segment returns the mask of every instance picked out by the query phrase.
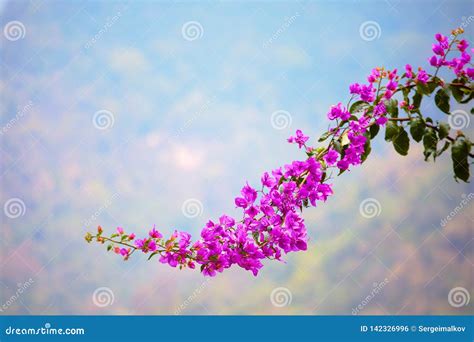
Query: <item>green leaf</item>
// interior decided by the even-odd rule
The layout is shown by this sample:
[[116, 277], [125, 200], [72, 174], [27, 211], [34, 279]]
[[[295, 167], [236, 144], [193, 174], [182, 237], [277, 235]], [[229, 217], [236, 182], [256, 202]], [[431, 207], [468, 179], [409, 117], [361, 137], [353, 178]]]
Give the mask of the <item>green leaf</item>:
[[378, 125], [372, 125], [372, 127], [371, 125], [369, 129], [370, 135], [370, 139], [373, 139], [378, 133], [380, 129], [380, 126]]
[[154, 251], [156, 252], [151, 253], [147, 260], [149, 260], [154, 256], [159, 253], [157, 252], [159, 251]]
[[319, 139], [318, 142], [322, 142], [326, 140], [330, 135], [331, 137], [332, 132], [330, 131], [325, 132]]
[[399, 132], [399, 127], [396, 123], [392, 121], [388, 121], [386, 125], [385, 136], [385, 140], [388, 141], [392, 141], [392, 140]]
[[409, 138], [407, 133], [403, 127], [400, 127], [400, 131], [398, 135], [393, 139], [393, 144], [396, 151], [400, 154], [404, 156], [408, 154], [409, 146]]
[[468, 157], [471, 147], [471, 143], [463, 137], [459, 137], [453, 144], [451, 150], [452, 154], [453, 168], [456, 180], [459, 179], [463, 180], [464, 182], [468, 182], [470, 175], [469, 168]]
[[[462, 103], [460, 102], [462, 101], [464, 96], [464, 92], [458, 86], [450, 85], [449, 87], [453, 96], [458, 103]], [[458, 80], [453, 80], [453, 83], [457, 83], [460, 81]]]
[[439, 89], [435, 96], [435, 103], [438, 108], [442, 111], [447, 114], [450, 114], [450, 105], [449, 103], [450, 97], [447, 93], [445, 89], [441, 88], [442, 89]]
[[354, 102], [350, 107], [349, 112], [353, 114], [354, 113], [361, 111], [367, 104], [367, 102], [361, 100]]
[[390, 100], [385, 102], [385, 104], [387, 111], [393, 119], [398, 117], [398, 102], [396, 99], [392, 99]]
[[450, 145], [450, 142], [449, 141], [445, 141], [445, 143], [442, 149], [438, 150], [436, 153], [437, 158], [439, 156], [440, 156], [443, 152], [447, 150]]
[[[364, 162], [367, 158], [368, 156], [371, 152], [371, 141], [369, 136], [367, 136], [371, 134], [369, 133], [370, 134], [365, 134], [366, 138], [367, 138], [365, 143], [364, 146], [364, 152], [361, 157], [361, 161]], [[372, 125], [371, 127], [373, 127]]]
[[431, 82], [427, 82], [427, 84], [418, 83], [417, 86], [417, 91], [425, 95], [431, 95], [431, 94], [436, 88], [438, 84], [436, 83], [438, 82], [429, 81]]
[[412, 102], [413, 102], [412, 105], [413, 105], [414, 109], [419, 109], [423, 96], [421, 93], [417, 92], [413, 95]]
[[333, 140], [333, 145], [335, 150], [340, 154], [343, 152], [342, 146], [340, 142], [336, 140], [334, 142]]
[[468, 97], [464, 99], [461, 101], [459, 102], [463, 104], [470, 102], [474, 97], [474, 91], [471, 91]]
[[425, 132], [425, 129], [426, 125], [423, 119], [421, 118], [416, 118], [410, 122], [410, 131], [411, 135], [416, 142], [420, 142], [422, 139]]
[[449, 135], [450, 129], [450, 125], [447, 123], [442, 122], [442, 123], [439, 124], [438, 131], [438, 135], [440, 140], [444, 139], [445, 138]]
[[113, 247], [112, 243], [111, 245], [110, 243], [107, 247], [107, 251], [110, 251]]
[[431, 155], [435, 155], [437, 147], [438, 138], [435, 131], [434, 130], [430, 128], [426, 128], [423, 138], [423, 140], [424, 152], [425, 160], [426, 162]]

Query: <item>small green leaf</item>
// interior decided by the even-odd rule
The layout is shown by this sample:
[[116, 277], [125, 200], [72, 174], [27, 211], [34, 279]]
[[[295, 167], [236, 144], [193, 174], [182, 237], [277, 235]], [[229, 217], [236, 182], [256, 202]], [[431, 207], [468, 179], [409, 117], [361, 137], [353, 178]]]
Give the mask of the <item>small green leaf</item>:
[[354, 102], [350, 107], [349, 112], [353, 114], [363, 110], [363, 109], [367, 104], [367, 102], [361, 100]]
[[334, 142], [333, 140], [333, 145], [335, 150], [340, 154], [341, 154], [343, 150], [342, 147], [341, 143], [339, 141], [335, 140]]
[[438, 133], [439, 139], [441, 140], [445, 138], [449, 135], [450, 129], [450, 125], [447, 123], [445, 123], [443, 122], [439, 124]]
[[463, 137], [459, 137], [453, 144], [451, 150], [452, 154], [453, 168], [456, 180], [459, 179], [463, 180], [464, 182], [468, 182], [470, 175], [469, 168], [468, 157], [471, 147], [471, 143]]
[[439, 89], [435, 96], [435, 103], [438, 108], [442, 111], [447, 114], [450, 114], [450, 105], [449, 103], [450, 97], [447, 93], [445, 89], [441, 88], [442, 89]]
[[400, 131], [398, 135], [393, 139], [393, 144], [396, 151], [400, 154], [404, 156], [408, 154], [409, 146], [409, 138], [407, 132], [402, 128], [404, 127], [400, 127]]
[[378, 125], [373, 125], [369, 127], [370, 135], [370, 139], [373, 139], [378, 133], [380, 129], [380, 126]]
[[425, 83], [427, 84], [419, 83], [417, 85], [417, 91], [425, 95], [431, 95], [431, 94], [436, 88], [438, 84], [437, 83], [437, 82], [430, 81], [430, 82]]
[[107, 251], [110, 251], [113, 247], [112, 243], [111, 245], [110, 243], [107, 247]]
[[392, 99], [390, 100], [385, 102], [385, 104], [387, 111], [393, 119], [398, 117], [398, 102], [396, 99]]
[[367, 138], [365, 143], [364, 146], [364, 152], [361, 157], [361, 161], [364, 162], [367, 158], [368, 156], [371, 152], [371, 141], [369, 136], [367, 136], [371, 134], [369, 133], [370, 134], [365, 134], [366, 138]]
[[154, 256], [159, 253], [157, 252], [159, 251], [154, 251], [156, 252], [151, 253], [147, 260], [149, 260]]
[[419, 109], [423, 96], [421, 93], [417, 92], [413, 95], [412, 102], [413, 102], [412, 104], [415, 109]]
[[416, 118], [410, 122], [410, 131], [411, 135], [416, 142], [420, 142], [422, 139], [425, 132], [425, 128], [426, 126], [424, 120], [420, 118]]
[[385, 136], [385, 140], [388, 141], [392, 141], [392, 140], [399, 132], [399, 127], [395, 122], [391, 121], [388, 121], [386, 125]]
[[435, 156], [436, 151], [437, 147], [438, 138], [435, 131], [434, 130], [430, 128], [426, 128], [423, 138], [423, 142], [424, 150], [425, 161], [427, 161], [430, 156], [433, 155]]
[[[450, 85], [449, 87], [453, 96], [458, 103], [459, 103], [463, 100], [464, 94], [464, 92], [458, 86]], [[460, 81], [458, 80], [453, 80], [453, 83], [457, 83]]]
[[318, 141], [318, 142], [322, 142], [326, 140], [330, 135], [331, 137], [332, 132], [330, 131], [325, 132], [322, 136], [321, 134], [321, 136]]
[[471, 91], [469, 94], [469, 96], [461, 101], [460, 102], [460, 103], [465, 104], [469, 102], [473, 99], [474, 99], [474, 91]]
[[436, 153], [437, 158], [439, 156], [440, 156], [443, 152], [447, 150], [450, 145], [450, 142], [449, 141], [445, 141], [445, 143], [442, 149], [438, 150]]

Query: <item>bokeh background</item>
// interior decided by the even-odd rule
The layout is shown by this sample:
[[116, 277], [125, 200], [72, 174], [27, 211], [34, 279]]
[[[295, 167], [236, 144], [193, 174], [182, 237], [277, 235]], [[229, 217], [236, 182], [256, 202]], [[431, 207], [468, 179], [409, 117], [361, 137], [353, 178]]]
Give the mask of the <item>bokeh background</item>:
[[[434, 35], [463, 25], [468, 39], [473, 43], [474, 9], [472, 1], [376, 1], [297, 2], [59, 1], [1, 1], [1, 134], [1, 181], [0, 294], [1, 314], [454, 314], [473, 314], [473, 186], [453, 181], [449, 155], [442, 156], [435, 164], [424, 162], [421, 148], [412, 141], [409, 157], [401, 157], [379, 136], [368, 162], [334, 181], [335, 195], [325, 204], [304, 212], [311, 240], [308, 251], [286, 256], [286, 264], [268, 261], [257, 278], [238, 267], [207, 280], [196, 271], [178, 271], [136, 254], [128, 263], [97, 245], [87, 245], [82, 237], [100, 223], [108, 233], [118, 226], [143, 234], [154, 225], [169, 235], [176, 227], [196, 235], [208, 219], [235, 212], [233, 199], [246, 180], [256, 185], [262, 172], [304, 156], [285, 139], [298, 128], [316, 138], [329, 126], [325, 115], [330, 105], [348, 99], [348, 84], [363, 81], [373, 66], [402, 67], [408, 62], [426, 67]], [[444, 118], [428, 101], [424, 109], [434, 117]], [[473, 137], [473, 124], [464, 116], [464, 130]]]

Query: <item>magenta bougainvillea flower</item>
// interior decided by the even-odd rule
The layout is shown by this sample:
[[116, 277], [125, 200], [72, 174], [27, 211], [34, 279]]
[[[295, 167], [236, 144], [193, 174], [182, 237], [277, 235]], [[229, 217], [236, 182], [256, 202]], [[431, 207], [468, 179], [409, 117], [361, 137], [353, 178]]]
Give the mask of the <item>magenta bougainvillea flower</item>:
[[[310, 138], [298, 129], [294, 136], [288, 137], [288, 142], [305, 148], [305, 157], [264, 173], [258, 186], [246, 184], [234, 201], [236, 207], [242, 209], [242, 218], [239, 220], [224, 214], [217, 221], [209, 220], [202, 230], [198, 240], [192, 243], [190, 233], [175, 231], [168, 239], [155, 227], [148, 231], [148, 235], [137, 240], [134, 233], [127, 234], [122, 227], [118, 227], [115, 233], [108, 237], [103, 235], [103, 229], [99, 226], [96, 234], [87, 233], [86, 240], [107, 243], [107, 248], [127, 260], [135, 251], [140, 251], [152, 257], [158, 254], [160, 262], [174, 267], [194, 269], [198, 264], [203, 275], [212, 276], [236, 265], [257, 275], [262, 267], [264, 259], [281, 260], [285, 253], [308, 250], [308, 236], [302, 213], [303, 208], [314, 206], [326, 201], [333, 193], [331, 181], [334, 176], [362, 163], [370, 152], [370, 142], [377, 134], [381, 126], [385, 126], [385, 139], [392, 142], [397, 152], [406, 156], [409, 146], [409, 138], [405, 129], [408, 125], [411, 136], [417, 142], [423, 140], [425, 158], [436, 158], [450, 146], [455, 177], [464, 181], [468, 181], [471, 143], [461, 131], [455, 138], [449, 136], [450, 127], [445, 123], [435, 122], [430, 118], [421, 116], [420, 102], [424, 96], [429, 96], [436, 90], [435, 103], [441, 111], [450, 114], [449, 100], [451, 96], [459, 103], [468, 103], [474, 96], [472, 81], [474, 74], [468, 49], [468, 41], [456, 38], [464, 31], [456, 29], [450, 38], [439, 33], [435, 35], [436, 42], [432, 47], [433, 55], [427, 60], [436, 69], [433, 75], [421, 68], [415, 71], [409, 63], [405, 66], [403, 75], [398, 75], [397, 69], [374, 68], [367, 78], [367, 84], [353, 83], [349, 88], [351, 97], [346, 107], [341, 103], [331, 106], [326, 116], [333, 124], [318, 142], [330, 141], [326, 146], [312, 146], [308, 143]], [[443, 67], [452, 71], [457, 78], [451, 82], [446, 82], [436, 75]], [[408, 116], [400, 118], [399, 110], [403, 110]], [[446, 142], [443, 148], [437, 149], [440, 141]], [[458, 56], [447, 57], [456, 51]], [[399, 103], [395, 95], [402, 97]]]

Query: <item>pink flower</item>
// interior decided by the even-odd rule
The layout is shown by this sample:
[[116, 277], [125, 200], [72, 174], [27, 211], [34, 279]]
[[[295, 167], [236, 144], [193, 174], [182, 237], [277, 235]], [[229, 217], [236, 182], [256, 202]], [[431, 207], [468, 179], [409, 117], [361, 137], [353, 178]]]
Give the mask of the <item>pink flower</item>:
[[151, 231], [150, 229], [149, 236], [156, 239], [161, 239], [163, 236], [159, 231], [155, 229], [155, 225]]
[[331, 148], [328, 151], [324, 157], [324, 159], [329, 166], [333, 166], [337, 161], [338, 156], [339, 158], [339, 153], [335, 150]]
[[305, 136], [301, 130], [297, 130], [296, 132], [296, 136], [291, 136], [286, 140], [290, 143], [297, 143], [299, 147], [300, 148], [305, 145], [306, 141], [310, 138], [307, 136]]

